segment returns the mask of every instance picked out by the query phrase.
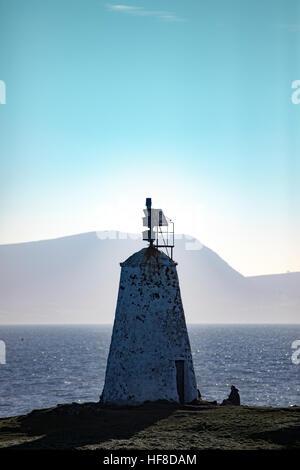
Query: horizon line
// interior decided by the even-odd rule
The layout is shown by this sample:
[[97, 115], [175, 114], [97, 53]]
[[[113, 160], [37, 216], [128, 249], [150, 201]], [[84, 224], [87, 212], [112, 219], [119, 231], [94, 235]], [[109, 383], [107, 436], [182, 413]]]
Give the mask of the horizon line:
[[[190, 322], [185, 323], [190, 326], [244, 326], [282, 326], [286, 325], [291, 326], [300, 326], [300, 320], [299, 323], [289, 322], [275, 323], [263, 322], [259, 323], [255, 322], [251, 323], [247, 322], [235, 322], [221, 323], [217, 322], [213, 323], [201, 322], [198, 323]], [[6, 323], [0, 324], [0, 327], [7, 326], [109, 326], [113, 327], [114, 322], [109, 323]]]

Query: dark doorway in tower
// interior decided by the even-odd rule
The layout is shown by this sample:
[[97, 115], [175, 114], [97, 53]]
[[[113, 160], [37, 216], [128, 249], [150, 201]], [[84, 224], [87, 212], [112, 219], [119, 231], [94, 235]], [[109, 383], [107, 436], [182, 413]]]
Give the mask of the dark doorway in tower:
[[176, 372], [177, 390], [178, 394], [180, 403], [183, 404], [184, 402], [184, 360], [178, 360], [176, 361], [175, 362], [176, 368]]

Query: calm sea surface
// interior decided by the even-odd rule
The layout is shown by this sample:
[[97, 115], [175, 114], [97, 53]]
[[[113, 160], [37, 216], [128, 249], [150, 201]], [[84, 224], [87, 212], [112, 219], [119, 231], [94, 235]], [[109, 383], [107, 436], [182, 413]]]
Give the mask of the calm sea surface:
[[[112, 327], [97, 325], [82, 325], [78, 326], [0, 326], [0, 339], [6, 343], [6, 364], [0, 364], [0, 417], [9, 416], [26, 413], [34, 409], [53, 406], [59, 403], [98, 401], [102, 390]], [[300, 325], [188, 325], [196, 376], [203, 399], [222, 401], [229, 393], [230, 385], [234, 384], [239, 388], [242, 404], [280, 406], [300, 405], [300, 365], [293, 364], [291, 357], [293, 351], [290, 346], [294, 340], [300, 340]]]

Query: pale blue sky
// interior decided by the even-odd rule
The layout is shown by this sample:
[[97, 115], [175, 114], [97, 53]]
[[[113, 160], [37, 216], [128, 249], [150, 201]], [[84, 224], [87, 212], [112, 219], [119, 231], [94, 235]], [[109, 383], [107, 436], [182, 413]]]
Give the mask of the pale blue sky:
[[300, 79], [300, 0], [206, 0], [138, 0], [134, 1], [70, 0], [0, 0], [0, 79], [5, 81], [7, 89], [6, 104], [0, 107], [0, 244], [48, 238], [93, 230], [112, 229], [135, 232], [141, 230], [141, 220], [145, 197], [152, 196], [155, 206], [161, 206], [176, 223], [177, 230], [193, 235], [217, 252], [236, 269], [246, 275], [300, 270], [299, 164], [300, 124], [300, 106], [291, 103], [292, 81]]

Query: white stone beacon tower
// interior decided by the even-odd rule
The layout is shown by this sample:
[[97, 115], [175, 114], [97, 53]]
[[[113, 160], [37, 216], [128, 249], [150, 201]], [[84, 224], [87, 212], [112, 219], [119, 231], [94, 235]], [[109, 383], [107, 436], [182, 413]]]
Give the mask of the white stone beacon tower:
[[[120, 405], [137, 405], [147, 401], [166, 400], [172, 402], [185, 403], [190, 402], [197, 398], [197, 388], [189, 340], [181, 297], [176, 265], [172, 258], [158, 249], [160, 247], [174, 249], [174, 229], [171, 233], [172, 243], [169, 239], [168, 225], [172, 222], [158, 209], [151, 209], [151, 199], [147, 197], [144, 223], [149, 229], [143, 233], [143, 238], [149, 242], [149, 246], [130, 256], [125, 262], [121, 263], [121, 274], [117, 304], [102, 398], [103, 404]], [[163, 232], [162, 227], [168, 228]]]

